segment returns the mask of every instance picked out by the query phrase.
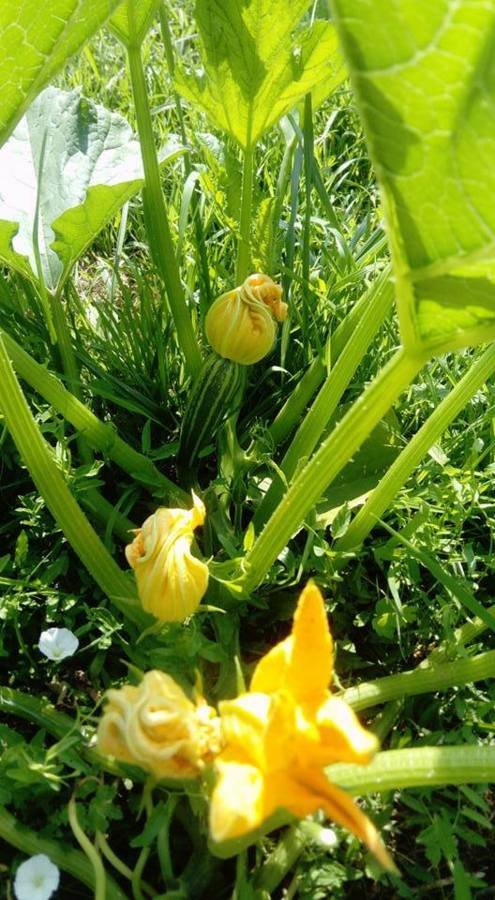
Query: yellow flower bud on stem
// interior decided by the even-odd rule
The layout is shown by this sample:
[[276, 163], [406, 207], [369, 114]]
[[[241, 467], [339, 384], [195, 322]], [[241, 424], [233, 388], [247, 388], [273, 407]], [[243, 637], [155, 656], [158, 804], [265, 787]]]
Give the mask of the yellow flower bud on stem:
[[242, 285], [220, 296], [212, 305], [206, 316], [205, 329], [208, 340], [215, 351], [221, 356], [244, 365], [252, 365], [266, 356], [272, 348], [276, 337], [276, 321], [283, 321], [287, 316], [287, 305], [281, 300], [282, 290], [269, 276], [262, 274], [253, 274], [246, 279]]
[[118, 760], [140, 766], [157, 779], [194, 779], [200, 775], [204, 767], [220, 749], [221, 745], [219, 720], [214, 711], [202, 697], [197, 697], [196, 702], [191, 701], [172, 677], [158, 670], [153, 670], [146, 673], [138, 686], [126, 685], [117, 690], [112, 689], [107, 692], [107, 703], [98, 730], [98, 751], [104, 755], [113, 756]]
[[194, 529], [203, 524], [205, 517], [205, 506], [197, 496], [193, 495], [194, 504], [192, 510], [160, 508], [151, 516], [147, 518], [131, 544], [126, 547], [126, 558], [134, 570], [140, 599], [144, 609], [163, 622], [180, 622], [194, 613], [199, 605], [208, 585], [209, 573], [208, 567], [203, 561], [192, 555], [191, 550]]

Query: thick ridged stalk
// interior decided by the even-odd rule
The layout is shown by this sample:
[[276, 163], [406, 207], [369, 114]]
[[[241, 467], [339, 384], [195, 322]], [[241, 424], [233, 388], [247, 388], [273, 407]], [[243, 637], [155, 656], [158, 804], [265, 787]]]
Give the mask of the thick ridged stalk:
[[[301, 421], [301, 415], [328, 374], [326, 363], [326, 357], [334, 366], [342, 353], [364, 314], [370, 301], [370, 293], [376, 288], [374, 283], [358, 300], [327, 341], [327, 351], [316, 357], [298, 383], [278, 413], [269, 429], [270, 436], [276, 446], [283, 442], [292, 430]], [[388, 265], [380, 277], [386, 279], [390, 278], [390, 268]]]
[[[45, 854], [60, 869], [68, 873], [80, 882], [93, 890], [95, 886], [95, 880], [93, 867], [82, 852], [68, 847], [66, 842], [60, 843], [49, 838], [41, 837], [38, 833], [19, 823], [5, 808], [0, 806], [0, 838], [27, 855]], [[126, 900], [126, 896], [112, 878], [106, 877], [106, 900]]]
[[[113, 775], [125, 777], [126, 772], [115, 760], [100, 756], [95, 748], [89, 746], [85, 733], [81, 734], [81, 730], [74, 719], [58, 710], [50, 703], [44, 699], [4, 686], [0, 686], [0, 712], [17, 717], [36, 725], [61, 741], [69, 734], [81, 735], [82, 743], [77, 750], [93, 765]], [[139, 781], [139, 772], [135, 772], [134, 778]], [[142, 780], [147, 776], [143, 771]]]
[[432, 446], [478, 390], [495, 371], [495, 345], [493, 343], [473, 365], [422, 426], [392, 464], [362, 508], [352, 521], [347, 531], [337, 542], [334, 549], [340, 551], [348, 551], [361, 545], [404, 484]]
[[59, 711], [50, 703], [35, 696], [4, 686], [0, 686], [0, 711], [5, 714], [16, 716], [33, 723], [58, 738], [62, 738], [74, 728], [74, 721], [67, 715]]
[[446, 690], [454, 686], [468, 684], [495, 676], [495, 649], [470, 658], [462, 658], [453, 662], [433, 665], [390, 676], [386, 676], [373, 682], [364, 683], [348, 689], [342, 694], [342, 698], [357, 711], [407, 696]]
[[370, 764], [363, 766], [352, 764], [336, 764], [325, 769], [329, 780], [355, 796], [370, 793], [421, 787], [439, 787], [475, 783], [492, 783], [495, 779], [495, 746], [462, 745], [456, 746], [426, 747], [385, 751], [377, 754]]
[[131, 447], [119, 437], [114, 426], [109, 422], [102, 422], [90, 409], [63, 386], [59, 379], [38, 363], [7, 334], [0, 332], [17, 375], [24, 380], [69, 421], [92, 447], [107, 456], [135, 479], [154, 489], [162, 488], [167, 497], [175, 497], [182, 502], [189, 502], [189, 496], [161, 473], [149, 459]]
[[347, 343], [345, 349], [333, 367], [293, 438], [280, 466], [286, 481], [276, 476], [259, 507], [254, 518], [255, 529], [259, 531], [274, 510], [284, 494], [285, 483], [289, 482], [301, 461], [309, 458], [318, 444], [330, 420], [369, 346], [390, 311], [393, 301], [393, 286], [386, 273], [380, 276], [368, 292], [368, 302], [361, 317]]
[[127, 48], [129, 67], [145, 176], [145, 186], [143, 190], [143, 200], [145, 219], [152, 255], [165, 287], [177, 334], [177, 338], [184, 357], [189, 374], [195, 379], [201, 367], [202, 358], [187, 305], [171, 235], [161, 183], [159, 165], [154, 137], [140, 46], [130, 45]]
[[130, 579], [119, 567], [110, 555], [73, 497], [29, 409], [8, 357], [4, 342], [0, 336], [0, 408], [3, 413], [7, 427], [36, 486], [62, 531], [73, 548], [96, 582], [117, 607], [137, 621], [142, 618], [136, 599], [135, 587]]
[[239, 581], [244, 594], [248, 594], [260, 584], [274, 561], [300, 527], [307, 516], [328, 486], [344, 467], [402, 392], [412, 381], [425, 361], [423, 357], [412, 357], [401, 349], [367, 388], [343, 418], [296, 478], [241, 564], [243, 573]]

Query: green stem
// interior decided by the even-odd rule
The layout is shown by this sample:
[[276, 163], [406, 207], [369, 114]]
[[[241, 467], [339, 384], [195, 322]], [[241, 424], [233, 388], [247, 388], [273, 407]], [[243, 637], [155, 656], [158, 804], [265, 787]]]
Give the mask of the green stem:
[[113, 851], [109, 845], [104, 834], [101, 832], [96, 832], [95, 842], [97, 847], [110, 864], [122, 875], [130, 881], [132, 877], [132, 871]]
[[[145, 176], [145, 185], [143, 189], [143, 201], [146, 227], [154, 260], [165, 286], [177, 333], [178, 341], [184, 356], [189, 374], [194, 378], [199, 372], [202, 361], [201, 354], [187, 305], [171, 235], [167, 212], [161, 185], [159, 165], [154, 138], [140, 45], [129, 45], [127, 49], [130, 74]], [[132, 0], [128, 5], [132, 7]]]
[[242, 568], [244, 573], [241, 583], [243, 591], [248, 594], [257, 587], [264, 578], [272, 564], [328, 486], [351, 458], [392, 405], [400, 394], [412, 381], [425, 361], [423, 357], [411, 357], [401, 348], [354, 404], [296, 478], [243, 561]]
[[[489, 627], [486, 621], [476, 616], [472, 621], [467, 622], [455, 630], [452, 638], [448, 638], [441, 643], [438, 648], [434, 649], [427, 658], [428, 662], [433, 664], [456, 656], [460, 648], [476, 639], [484, 633]], [[486, 613], [490, 616], [495, 617], [495, 605], [486, 608]]]
[[83, 492], [80, 497], [81, 504], [88, 510], [104, 525], [110, 534], [114, 532], [121, 540], [129, 542], [131, 536], [131, 532], [137, 527], [134, 523], [124, 515], [117, 510], [112, 504], [104, 498], [96, 488], [91, 490]]
[[247, 147], [243, 152], [243, 166], [242, 187], [241, 204], [239, 220], [239, 235], [236, 270], [236, 283], [241, 284], [249, 274], [251, 263], [251, 225], [253, 190], [253, 174], [254, 152], [252, 147]]
[[57, 344], [64, 374], [67, 380], [70, 391], [81, 400], [80, 381], [80, 374], [73, 348], [70, 333], [65, 314], [59, 293], [51, 294], [50, 300], [52, 317], [57, 339]]
[[293, 825], [286, 829], [277, 845], [267, 858], [260, 869], [256, 878], [256, 888], [267, 892], [271, 895], [292, 868], [302, 852], [310, 837], [302, 822]]
[[144, 900], [142, 875], [151, 851], [151, 847], [144, 847], [140, 852], [137, 862], [132, 874], [131, 885], [134, 900]]
[[[212, 302], [212, 295], [207, 255], [197, 187], [194, 187], [192, 199], [192, 213], [195, 231], [198, 270], [201, 276], [204, 293], [201, 306], [207, 310]], [[173, 80], [175, 72], [175, 61], [173, 44], [164, 2], [159, 5], [159, 18], [162, 37], [168, 69]], [[193, 170], [184, 119], [180, 95], [174, 90], [172, 93], [179, 123], [179, 129], [182, 143], [187, 149], [184, 159], [184, 170], [187, 177]]]
[[74, 729], [75, 723], [69, 716], [56, 710], [53, 705], [36, 697], [8, 687], [0, 686], [0, 709], [3, 713], [20, 717], [35, 724], [49, 733], [59, 738], [63, 738], [67, 733]]
[[[59, 292], [50, 296], [52, 318], [57, 340], [57, 345], [62, 365], [62, 369], [71, 392], [82, 402], [82, 396], [79, 367], [75, 356], [70, 332]], [[91, 465], [93, 461], [93, 455], [85, 440], [78, 434], [77, 439], [77, 445], [80, 457], [84, 464]]]
[[326, 768], [328, 779], [353, 795], [357, 795], [418, 787], [438, 787], [474, 783], [492, 783], [495, 779], [495, 745], [461, 745], [456, 746], [426, 747], [385, 751], [377, 754], [369, 765], [363, 766], [352, 764], [336, 764]]
[[[293, 281], [293, 277], [295, 262], [297, 237], [296, 232], [296, 225], [298, 216], [300, 179], [303, 161], [303, 146], [298, 142], [295, 148], [292, 170], [290, 176], [290, 194], [289, 217], [286, 225], [285, 242], [285, 262], [282, 277], [282, 285], [286, 301], [290, 304]], [[298, 321], [300, 321], [298, 305], [293, 310]]]
[[266, 891], [271, 895], [294, 866], [307, 844], [311, 842], [322, 846], [321, 841], [322, 832], [326, 829], [316, 822], [308, 819], [293, 824], [284, 831], [277, 845], [259, 869], [254, 881], [255, 889]]
[[45, 125], [42, 141], [37, 176], [37, 188], [36, 201], [33, 225], [33, 246], [38, 284], [38, 292], [51, 343], [56, 343], [57, 337], [52, 317], [50, 297], [45, 280], [40, 250], [40, 213], [41, 191], [46, 148], [46, 144], [48, 133], [48, 129]]
[[[36, 832], [19, 823], [4, 807], [0, 807], [0, 838], [27, 855], [46, 854], [57, 867], [66, 872], [83, 884], [92, 889], [95, 887], [95, 879], [93, 867], [82, 852], [67, 846], [67, 842], [61, 843], [48, 838], [42, 837]], [[112, 878], [107, 878], [106, 889], [106, 900], [126, 900], [126, 896]]]
[[403, 709], [404, 703], [403, 698], [386, 703], [374, 718], [370, 725], [370, 730], [374, 733], [378, 740], [380, 745], [382, 745], [395, 725], [400, 716]]
[[387, 273], [382, 273], [367, 293], [368, 302], [359, 321], [350, 337], [345, 349], [331, 370], [316, 398], [297, 431], [280, 465], [280, 469], [285, 476], [284, 482], [279, 476], [274, 478], [254, 517], [254, 527], [258, 532], [273, 512], [283, 496], [286, 483], [290, 481], [301, 461], [311, 456], [369, 346], [390, 310], [393, 302], [394, 292]]
[[[78, 752], [94, 766], [107, 772], [112, 775], [116, 775], [122, 778], [126, 777], [126, 770], [112, 759], [100, 756], [96, 749], [88, 746], [87, 735], [83, 733], [77, 721], [58, 711], [46, 700], [0, 685], [0, 711], [19, 718], [37, 725], [48, 733], [61, 740], [73, 734], [80, 738], [81, 743], [78, 747]], [[138, 780], [140, 774], [134, 774], [133, 779]], [[142, 779], [146, 778], [143, 772]], [[67, 762], [71, 765], [69, 758]]]
[[141, 618], [136, 603], [135, 589], [130, 579], [118, 567], [93, 529], [72, 495], [31, 413], [11, 365], [4, 343], [0, 336], [0, 405], [7, 427], [36, 486], [62, 531], [73, 548], [96, 582], [119, 609], [134, 618]]
[[334, 549], [338, 551], [348, 551], [361, 545], [404, 484], [431, 447], [477, 391], [495, 371], [495, 344], [492, 344], [481, 356], [440, 404], [410, 441], [390, 467], [362, 508], [351, 523], [346, 533], [337, 542]]
[[107, 893], [106, 888], [106, 872], [100, 855], [81, 827], [78, 821], [76, 804], [74, 794], [68, 804], [68, 817], [71, 828], [75, 837], [92, 866], [94, 873], [94, 900], [106, 900]]
[[270, 227], [269, 248], [267, 254], [267, 271], [272, 274], [280, 270], [280, 223], [284, 200], [290, 179], [291, 170], [296, 143], [296, 135], [288, 144], [285, 149], [277, 181], [273, 207], [270, 219]]
[[151, 460], [132, 448], [118, 436], [115, 428], [111, 422], [103, 422], [85, 405], [64, 387], [60, 381], [43, 366], [38, 363], [8, 335], [0, 330], [0, 336], [3, 340], [18, 376], [22, 378], [67, 419], [84, 437], [91, 446], [106, 455], [131, 476], [154, 490], [162, 489], [165, 495], [175, 497], [182, 502], [189, 502], [189, 495], [176, 486], [157, 469]]
[[312, 176], [314, 153], [313, 145], [314, 139], [311, 93], [307, 93], [304, 99], [304, 114], [303, 121], [304, 133], [303, 140], [305, 204], [303, 228], [302, 253], [302, 284], [304, 294], [302, 304], [302, 336], [303, 346], [309, 349], [310, 343], [308, 330], [309, 324], [309, 311], [314, 301], [310, 281], [310, 245], [312, 206], [311, 202], [312, 184]]
[[421, 667], [395, 675], [385, 677], [347, 689], [342, 695], [343, 699], [357, 711], [403, 697], [446, 690], [457, 685], [469, 684], [495, 676], [495, 650], [490, 650], [471, 658], [462, 658], [452, 662]]
[[241, 850], [236, 857], [236, 873], [235, 886], [232, 895], [232, 900], [243, 900], [249, 889], [247, 879], [247, 850]]
[[174, 793], [169, 795], [165, 805], [166, 813], [166, 818], [157, 837], [157, 850], [163, 882], [167, 885], [174, 881], [173, 861], [170, 844], [170, 830], [176, 807], [180, 799], [178, 794]]
[[[269, 429], [269, 433], [275, 446], [283, 442], [288, 436], [292, 430], [300, 421], [302, 413], [321, 384], [328, 375], [327, 360], [335, 365], [359, 323], [367, 308], [374, 284], [369, 291], [365, 291], [327, 341], [323, 353], [317, 356], [310, 365], [292, 393], [278, 413]], [[387, 279], [390, 277], [390, 268], [388, 265], [380, 277]]]
[[[142, 874], [151, 851], [151, 845], [142, 847], [132, 874], [131, 881], [131, 886], [134, 900], [144, 900], [143, 891]], [[145, 810], [147, 820], [149, 820], [153, 810], [153, 804], [152, 793], [154, 785], [154, 781], [149, 777], [143, 786], [142, 799], [142, 803]]]
[[[124, 877], [130, 881], [132, 880], [132, 870], [117, 856], [109, 845], [104, 834], [100, 832], [96, 832], [96, 844], [101, 853], [114, 868]], [[143, 888], [150, 897], [155, 897], [155, 889], [146, 882], [142, 881]]]

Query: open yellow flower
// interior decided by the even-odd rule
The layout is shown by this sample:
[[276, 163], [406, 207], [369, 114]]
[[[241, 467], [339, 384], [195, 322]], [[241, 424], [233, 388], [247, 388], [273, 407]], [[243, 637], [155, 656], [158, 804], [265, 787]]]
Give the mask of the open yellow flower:
[[98, 728], [97, 744], [99, 752], [122, 761], [138, 765], [159, 779], [167, 778], [184, 779], [197, 778], [204, 766], [220, 750], [220, 723], [215, 711], [202, 697], [198, 697], [195, 704], [188, 698], [178, 684], [168, 675], [156, 669], [146, 673], [138, 686], [126, 685], [122, 688], [109, 690], [106, 695], [107, 703]]
[[208, 340], [213, 348], [220, 356], [243, 365], [251, 365], [262, 359], [272, 348], [276, 335], [276, 321], [283, 321], [287, 316], [287, 305], [281, 299], [283, 289], [268, 276], [262, 273], [250, 275], [239, 287], [223, 294], [214, 301], [207, 314], [205, 321], [205, 329]]
[[193, 493], [193, 508], [189, 510], [174, 508], [160, 508], [151, 516], [147, 518], [131, 544], [126, 547], [126, 558], [134, 570], [140, 599], [144, 609], [163, 622], [182, 621], [195, 612], [207, 588], [209, 575], [208, 565], [190, 553], [194, 529], [203, 524], [205, 517], [205, 507], [201, 500]]
[[310, 582], [300, 596], [291, 635], [272, 649], [256, 666], [249, 692], [219, 705], [225, 747], [215, 761], [217, 776], [210, 807], [210, 831], [213, 842], [218, 843], [245, 836], [256, 830], [278, 810], [284, 809], [300, 819], [321, 809], [329, 817], [362, 839], [385, 867], [392, 869], [393, 864], [375, 828], [349, 795], [328, 781], [323, 771], [324, 766], [337, 762], [368, 763], [377, 749], [376, 737], [363, 728], [350, 707], [327, 690], [332, 674], [332, 642], [322, 597], [317, 587]]

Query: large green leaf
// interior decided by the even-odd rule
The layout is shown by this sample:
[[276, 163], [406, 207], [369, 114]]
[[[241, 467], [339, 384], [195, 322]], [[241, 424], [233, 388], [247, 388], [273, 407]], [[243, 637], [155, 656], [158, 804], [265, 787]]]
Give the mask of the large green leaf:
[[66, 60], [75, 53], [107, 19], [122, 0], [49, 0], [45, 3], [34, 0], [0, 0], [0, 146], [5, 141], [33, 99], [62, 67]]
[[495, 339], [495, 4], [479, 0], [333, 0], [333, 5], [381, 187], [395, 267], [400, 320], [404, 344], [407, 348], [435, 352]]
[[291, 35], [308, 6], [307, 0], [230, 0], [196, 0], [196, 16], [203, 46], [204, 75], [200, 77], [186, 76], [182, 71], [177, 78], [177, 87], [184, 96], [203, 107], [215, 125], [228, 133], [244, 148], [254, 145], [261, 135], [296, 105], [306, 93], [314, 92], [316, 102], [321, 102], [342, 80], [345, 73], [333, 26], [328, 21], [318, 21], [310, 28], [303, 29], [293, 41]]
[[[42, 273], [47, 289], [54, 291], [62, 284], [75, 262], [101, 229], [143, 184], [140, 146], [125, 119], [83, 98], [77, 90], [68, 92], [48, 87], [34, 102], [9, 140], [0, 151], [0, 259], [34, 280], [38, 275], [35, 236], [37, 232]], [[171, 146], [167, 158], [181, 151]]]
[[133, 21], [129, 22], [129, 7], [127, 2], [122, 3], [111, 18], [109, 24], [111, 29], [122, 43], [126, 46], [132, 43], [141, 44], [150, 27], [160, 0], [133, 0]]

